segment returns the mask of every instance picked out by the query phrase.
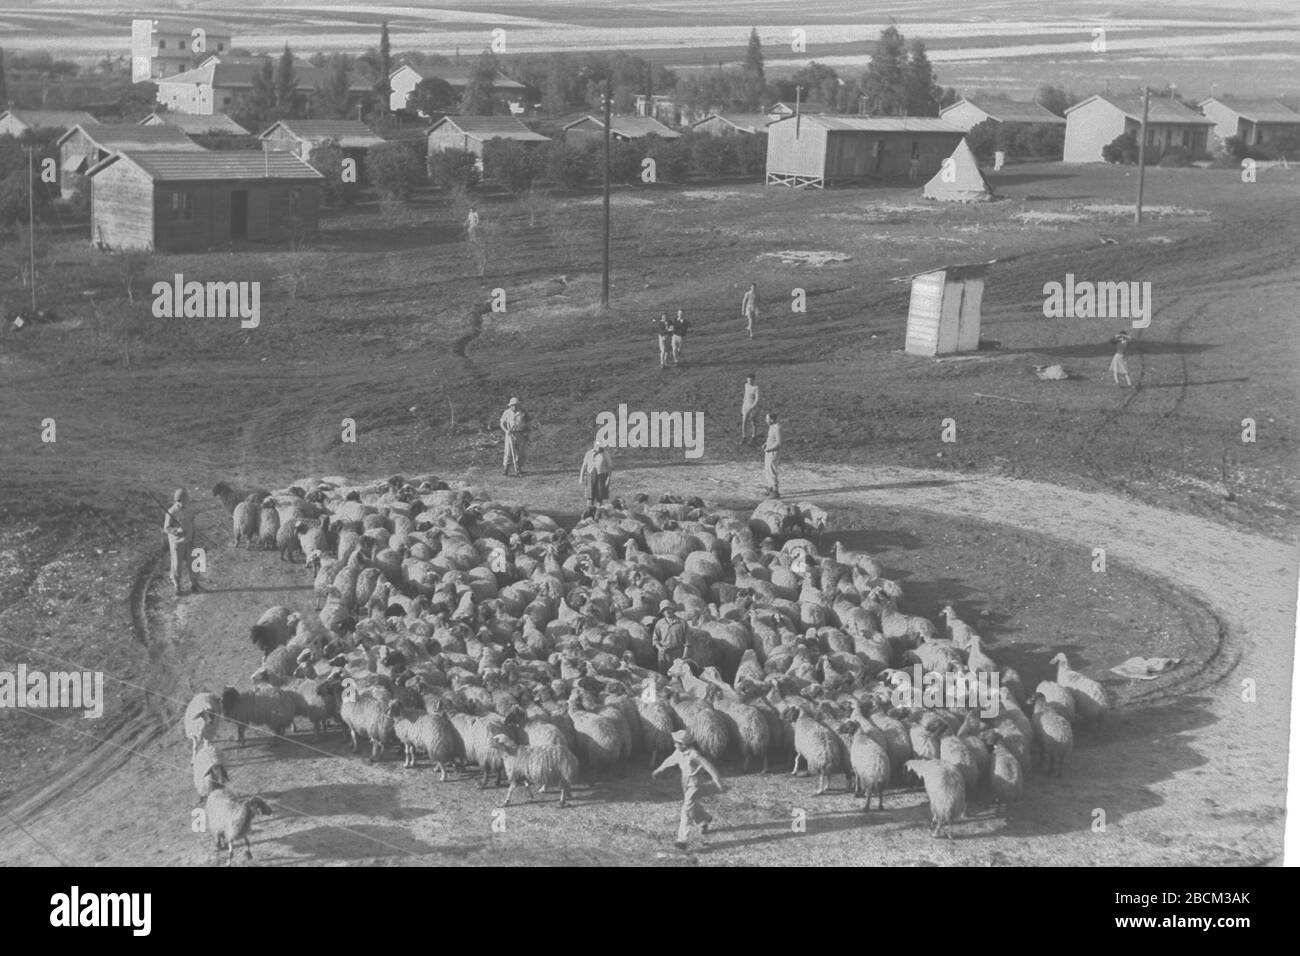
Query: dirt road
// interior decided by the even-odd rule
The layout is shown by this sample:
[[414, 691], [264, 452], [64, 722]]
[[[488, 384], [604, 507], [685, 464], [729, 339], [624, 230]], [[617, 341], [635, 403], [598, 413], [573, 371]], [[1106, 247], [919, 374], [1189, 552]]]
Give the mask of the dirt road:
[[[710, 799], [721, 825], [705, 850], [685, 858], [666, 843], [675, 812], [675, 783], [651, 784], [640, 766], [606, 788], [580, 791], [573, 807], [560, 813], [552, 803], [507, 810], [502, 832], [491, 829], [501, 792], [483, 793], [466, 781], [438, 784], [428, 770], [404, 771], [393, 757], [373, 767], [349, 755], [338, 734], [275, 742], [256, 740], [227, 754], [238, 789], [268, 796], [278, 813], [258, 826], [254, 849], [261, 863], [505, 864], [550, 863], [661, 864], [858, 864], [870, 862], [964, 864], [1243, 864], [1281, 859], [1297, 554], [1285, 544], [1106, 494], [1077, 491], [1029, 481], [905, 469], [789, 466], [782, 477], [789, 497], [808, 498], [831, 510], [860, 505], [1002, 524], [1079, 549], [1081, 569], [1095, 547], [1104, 547], [1115, 574], [1130, 566], [1153, 574], [1211, 607], [1223, 624], [1223, 645], [1179, 691], [1147, 695], [1119, 715], [1099, 740], [1083, 739], [1062, 780], [1031, 776], [1026, 800], [1006, 818], [978, 815], [952, 844], [927, 837], [919, 795], [890, 793], [884, 813], [862, 814], [859, 803], [842, 791], [813, 799], [811, 781], [782, 775], [735, 777], [727, 793]], [[101, 759], [10, 811], [25, 829], [0, 819], [0, 862], [9, 865], [50, 863], [211, 864], [208, 842], [191, 832], [188, 749], [175, 725], [162, 729], [143, 707], [138, 717], [119, 724]], [[178, 604], [159, 599], [151, 623], [152, 659], [174, 676], [172, 697], [184, 701], [194, 688], [248, 679], [247, 625], [266, 605], [307, 601], [303, 569], [280, 567], [272, 556], [222, 550], [213, 570], [211, 593]], [[614, 493], [689, 486], [718, 499], [754, 497], [759, 469], [711, 464], [708, 468], [672, 466], [619, 473]], [[572, 511], [580, 498], [574, 474], [510, 481], [484, 474], [483, 484], [538, 507]], [[1254, 681], [1254, 702], [1242, 700], [1245, 680]], [[793, 825], [806, 812], [806, 833]]]

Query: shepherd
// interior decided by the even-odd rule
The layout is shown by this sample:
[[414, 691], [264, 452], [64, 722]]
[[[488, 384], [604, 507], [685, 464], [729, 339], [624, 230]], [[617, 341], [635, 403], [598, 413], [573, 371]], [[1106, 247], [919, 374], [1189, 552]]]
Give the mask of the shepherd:
[[758, 317], [759, 307], [759, 300], [755, 282], [751, 282], [742, 299], [742, 317], [746, 320], [747, 336], [752, 339], [754, 320]]
[[508, 476], [513, 465], [515, 477], [522, 477], [522, 465], [528, 433], [527, 415], [517, 397], [512, 397], [500, 420], [500, 427], [504, 434], [503, 472]]
[[593, 446], [585, 455], [580, 469], [579, 484], [587, 484], [589, 507], [594, 509], [608, 498], [609, 483], [612, 475], [612, 460], [601, 439], [595, 439]]
[[191, 508], [188, 492], [184, 489], [177, 489], [173, 495], [173, 504], [165, 513], [163, 529], [168, 541], [170, 558], [170, 574], [177, 597], [182, 594], [181, 583], [182, 569], [188, 572], [192, 593], [202, 591], [192, 560], [192, 551], [195, 539], [195, 517]]
[[1126, 350], [1130, 338], [1125, 331], [1121, 331], [1110, 340], [1115, 346], [1115, 353], [1109, 365], [1116, 385], [1120, 385], [1120, 375], [1124, 377], [1124, 386], [1131, 387], [1131, 381], [1128, 370], [1126, 358]]
[[780, 499], [778, 468], [779, 457], [782, 440], [781, 428], [777, 420], [777, 415], [770, 411], [766, 416], [768, 431], [764, 447], [764, 471], [767, 484], [766, 490], [770, 497]]
[[713, 818], [700, 804], [700, 791], [706, 772], [720, 792], [725, 791], [717, 769], [696, 747], [693, 736], [687, 730], [677, 730], [671, 735], [675, 749], [653, 773], [654, 777], [673, 766], [680, 767], [683, 790], [683, 801], [677, 838], [674, 842], [679, 849], [687, 850], [692, 827], [698, 823], [702, 835], [707, 833]]

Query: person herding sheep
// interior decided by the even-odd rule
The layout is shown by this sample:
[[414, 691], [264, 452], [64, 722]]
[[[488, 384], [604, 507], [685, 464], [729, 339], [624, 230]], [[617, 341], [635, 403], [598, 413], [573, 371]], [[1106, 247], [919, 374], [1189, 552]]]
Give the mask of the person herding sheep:
[[517, 397], [512, 397], [500, 420], [500, 427], [504, 434], [504, 445], [503, 468], [505, 474], [509, 475], [513, 465], [515, 477], [522, 477], [522, 467], [528, 432], [527, 414], [523, 409]]
[[759, 401], [759, 388], [756, 383], [756, 376], [754, 372], [746, 376], [742, 405], [742, 444], [747, 444], [756, 438], [756, 411]]
[[742, 299], [742, 316], [746, 322], [747, 336], [752, 339], [754, 319], [758, 318], [759, 301], [756, 284], [751, 282]]
[[768, 427], [767, 437], [764, 446], [764, 468], [765, 478], [768, 484], [766, 490], [770, 497], [780, 498], [779, 479], [777, 471], [780, 450], [782, 443], [781, 429], [775, 413], [769, 412], [766, 416]]
[[191, 552], [195, 543], [194, 513], [189, 506], [189, 494], [183, 489], [178, 489], [174, 492], [172, 505], [165, 513], [163, 531], [168, 541], [170, 557], [170, 576], [178, 596], [182, 594], [181, 583], [182, 567], [188, 572], [192, 593], [202, 591], [197, 574], [193, 566]]
[[671, 600], [663, 600], [660, 605], [660, 620], [655, 623], [653, 630], [653, 643], [656, 649], [660, 673], [667, 674], [673, 663], [683, 656], [689, 628], [685, 621], [677, 616], [676, 607]]
[[681, 849], [687, 849], [691, 829], [694, 825], [699, 824], [701, 834], [706, 834], [713, 817], [699, 805], [702, 776], [707, 773], [721, 793], [724, 789], [719, 773], [713, 763], [696, 748], [693, 736], [687, 730], [677, 730], [671, 736], [675, 749], [652, 774], [652, 778], [673, 766], [678, 766], [681, 771], [683, 791], [683, 801], [677, 838], [674, 844]]
[[585, 454], [578, 479], [580, 484], [587, 483], [589, 506], [594, 509], [608, 498], [609, 483], [612, 475], [612, 460], [603, 443], [597, 438], [590, 450]]

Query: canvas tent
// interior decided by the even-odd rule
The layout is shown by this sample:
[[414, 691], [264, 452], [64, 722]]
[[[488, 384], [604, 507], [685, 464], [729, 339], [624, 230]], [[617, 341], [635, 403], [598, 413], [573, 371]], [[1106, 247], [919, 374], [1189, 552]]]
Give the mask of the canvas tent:
[[912, 280], [904, 351], [909, 354], [929, 356], [977, 350], [979, 345], [984, 274], [989, 263], [949, 266], [903, 278]]
[[989, 200], [993, 195], [993, 189], [979, 168], [975, 157], [964, 137], [949, 158], [945, 160], [939, 171], [924, 187], [923, 196], [928, 199], [965, 202]]

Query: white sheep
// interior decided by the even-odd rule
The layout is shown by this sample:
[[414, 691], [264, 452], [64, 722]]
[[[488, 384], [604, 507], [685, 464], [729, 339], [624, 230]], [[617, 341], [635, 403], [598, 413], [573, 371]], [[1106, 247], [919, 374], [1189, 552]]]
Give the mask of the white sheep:
[[219, 718], [221, 714], [221, 700], [217, 695], [210, 693], [199, 693], [194, 696], [187, 707], [184, 715], [183, 726], [185, 734], [192, 744], [192, 760], [197, 753], [201, 743], [215, 739]]
[[250, 690], [242, 692], [233, 687], [225, 687], [221, 699], [221, 708], [224, 719], [236, 726], [239, 747], [244, 747], [246, 732], [249, 726], [258, 725], [268, 727], [275, 736], [282, 736], [292, 725], [297, 708], [294, 695], [270, 684], [256, 684]]
[[1073, 748], [1073, 733], [1069, 721], [1047, 699], [1042, 693], [1036, 693], [1033, 698], [1033, 713], [1032, 722], [1035, 733], [1035, 748], [1041, 759], [1046, 760], [1047, 770], [1050, 774], [1054, 768], [1056, 777], [1061, 776], [1065, 760], [1070, 756]]
[[229, 780], [229, 773], [220, 754], [210, 741], [205, 740], [193, 756], [192, 763], [193, 780], [199, 802], [203, 801], [213, 790], [225, 786]]
[[1058, 666], [1056, 683], [1068, 689], [1074, 700], [1077, 715], [1081, 719], [1090, 723], [1095, 731], [1099, 729], [1102, 722], [1111, 709], [1111, 697], [1105, 687], [1095, 680], [1071, 668], [1065, 653], [1058, 653], [1050, 661]]
[[949, 764], [939, 759], [914, 759], [906, 762], [905, 768], [923, 780], [930, 806], [934, 837], [940, 836], [941, 830], [946, 829], [948, 838], [952, 840], [952, 823], [965, 815], [966, 805], [966, 787], [961, 771]]
[[503, 733], [492, 736], [492, 745], [501, 755], [509, 786], [503, 806], [508, 806], [516, 786], [523, 783], [530, 802], [534, 799], [531, 787], [535, 785], [544, 788], [554, 786], [559, 788], [560, 795], [559, 806], [563, 809], [571, 796], [572, 788], [578, 774], [578, 759], [567, 747], [560, 746], [540, 747], [518, 745]]
[[228, 865], [233, 863], [235, 842], [242, 839], [245, 847], [245, 859], [252, 859], [251, 847], [248, 838], [255, 815], [271, 815], [272, 811], [269, 805], [259, 797], [240, 798], [223, 788], [212, 789], [206, 797], [204, 815], [207, 831], [214, 834], [217, 851], [228, 848]]

